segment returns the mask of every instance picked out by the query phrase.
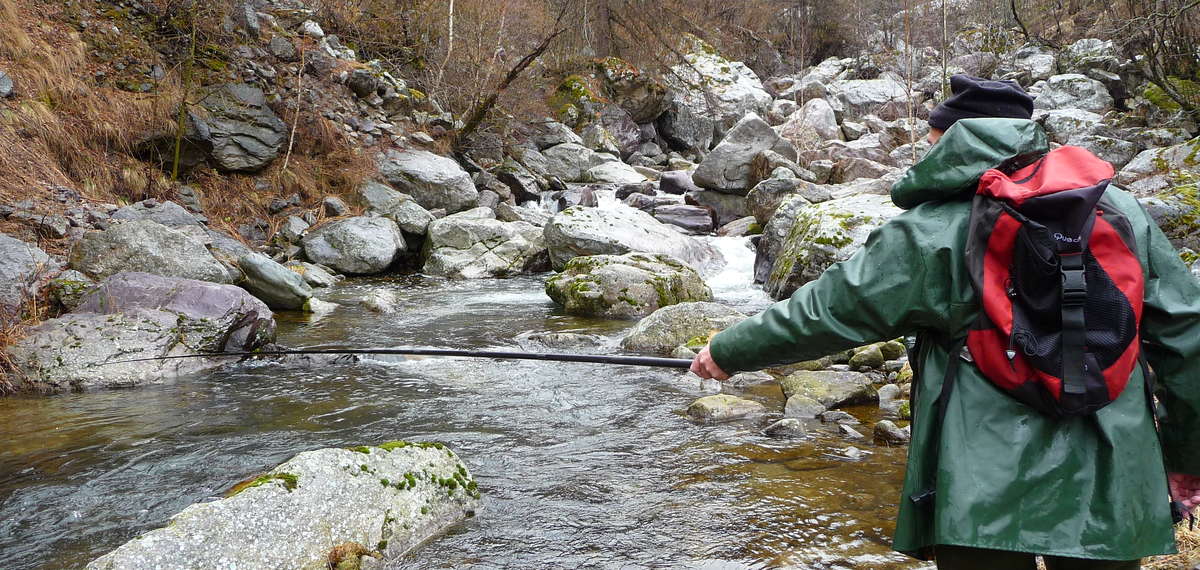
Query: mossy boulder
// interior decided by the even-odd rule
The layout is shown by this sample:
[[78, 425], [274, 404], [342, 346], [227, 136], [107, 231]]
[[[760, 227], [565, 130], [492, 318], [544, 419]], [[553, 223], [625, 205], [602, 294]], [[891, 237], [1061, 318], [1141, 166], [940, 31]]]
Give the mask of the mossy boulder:
[[784, 393], [789, 399], [798, 396], [807, 397], [820, 403], [828, 409], [851, 404], [873, 402], [877, 398], [870, 377], [857, 372], [829, 371], [800, 371], [783, 378], [780, 383]]
[[861, 194], [811, 205], [800, 195], [785, 199], [765, 228], [759, 252], [763, 267], [769, 267], [765, 280], [765, 290], [775, 299], [786, 298], [802, 285], [817, 278], [832, 264], [849, 259], [865, 242], [872, 231], [902, 211], [893, 204], [888, 196]]
[[561, 122], [573, 128], [579, 129], [590, 123], [598, 117], [600, 108], [605, 101], [598, 93], [591, 79], [582, 75], [572, 74], [563, 79], [548, 98], [547, 104]]
[[702, 346], [706, 340], [716, 333], [746, 318], [744, 314], [724, 305], [710, 302], [687, 302], [661, 308], [639, 322], [624, 338], [621, 344], [624, 349], [636, 352], [664, 355], [670, 355], [677, 346], [694, 343]]
[[192, 568], [291, 568], [302, 570], [357, 567], [363, 557], [376, 557], [385, 565], [394, 565], [405, 552], [475, 513], [481, 497], [473, 477], [457, 455], [440, 443], [393, 442], [375, 447], [361, 446], [348, 449], [330, 448], [304, 452], [266, 473], [234, 488], [225, 499], [191, 505], [173, 517], [167, 526], [147, 532], [88, 564], [87, 570], [110, 570], [151, 567], [169, 570]]
[[885, 362], [885, 358], [878, 345], [871, 345], [858, 349], [850, 359], [848, 363], [852, 369], [868, 368], [873, 369], [881, 368]]
[[562, 272], [548, 279], [545, 292], [569, 314], [625, 319], [645, 316], [663, 307], [683, 302], [708, 301], [712, 299], [711, 291], [695, 270], [678, 260], [663, 254], [632, 253], [623, 255], [603, 255], [575, 257], [568, 262]]

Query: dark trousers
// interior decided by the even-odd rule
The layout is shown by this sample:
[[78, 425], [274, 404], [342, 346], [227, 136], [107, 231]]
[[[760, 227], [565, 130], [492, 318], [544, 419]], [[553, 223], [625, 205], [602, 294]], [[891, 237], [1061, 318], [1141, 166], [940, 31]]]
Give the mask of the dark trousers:
[[[1036, 557], [1032, 554], [999, 550], [941, 545], [934, 548], [938, 570], [1036, 570]], [[1047, 570], [1135, 570], [1140, 568], [1140, 560], [1124, 561], [1095, 560], [1049, 556], [1043, 556]]]

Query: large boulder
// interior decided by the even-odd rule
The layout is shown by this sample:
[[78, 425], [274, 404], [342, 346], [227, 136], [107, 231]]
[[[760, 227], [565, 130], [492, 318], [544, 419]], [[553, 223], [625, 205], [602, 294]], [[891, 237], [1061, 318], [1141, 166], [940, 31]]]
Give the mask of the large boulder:
[[393, 150], [382, 154], [378, 160], [378, 170], [387, 182], [397, 189], [411, 196], [423, 207], [430, 210], [440, 208], [452, 213], [472, 208], [476, 205], [479, 195], [470, 175], [452, 159], [421, 150]]
[[707, 208], [700, 206], [685, 204], [668, 204], [655, 207], [650, 213], [659, 221], [677, 227], [692, 235], [703, 235], [711, 233], [715, 226], [712, 212]]
[[228, 498], [191, 505], [173, 517], [167, 526], [149, 531], [88, 564], [87, 570], [129, 570], [141, 568], [180, 570], [199, 568], [285, 568], [303, 570], [376, 568], [395, 565], [403, 554], [453, 525], [474, 515], [481, 499], [473, 477], [455, 453], [439, 443], [390, 442], [377, 447], [329, 448], [303, 452], [267, 473], [233, 489]]
[[696, 155], [702, 155], [708, 151], [714, 138], [715, 122], [705, 109], [694, 108], [690, 105], [678, 100], [673, 100], [667, 111], [660, 116], [656, 124], [657, 131], [672, 148], [679, 151]]
[[[287, 140], [287, 126], [270, 108], [261, 89], [245, 84], [228, 84], [213, 88], [198, 98], [199, 104], [189, 107], [186, 117], [185, 133], [180, 141], [180, 166], [187, 169], [207, 161], [221, 171], [253, 173], [261, 170], [277, 158]], [[139, 145], [139, 154], [170, 168], [175, 159], [176, 137], [174, 133], [168, 132], [150, 138]]]
[[36, 294], [41, 275], [47, 273], [58, 265], [40, 248], [4, 234], [0, 234], [0, 326], [8, 326], [21, 318], [20, 311], [25, 302]]
[[1112, 109], [1114, 101], [1104, 84], [1081, 74], [1062, 74], [1051, 77], [1034, 101], [1034, 109], [1078, 109], [1095, 113], [1102, 114]]
[[134, 272], [115, 274], [85, 294], [73, 313], [41, 323], [9, 349], [15, 364], [36, 388], [51, 390], [121, 387], [161, 381], [182, 374], [208, 369], [223, 364], [220, 359], [195, 358], [109, 364], [121, 360], [228, 351], [250, 351], [274, 340], [275, 323], [270, 309], [243, 289], [234, 286]]
[[486, 208], [478, 208], [436, 220], [429, 225], [428, 236], [424, 246], [425, 263], [423, 271], [428, 274], [456, 278], [502, 277], [526, 272], [545, 270], [546, 254], [541, 228], [522, 221], [506, 222], [495, 219], [493, 212]]
[[811, 99], [788, 117], [779, 130], [780, 135], [791, 142], [798, 148], [813, 148], [818, 146], [826, 140], [845, 140], [838, 122], [833, 107], [824, 99]]
[[1080, 109], [1067, 108], [1050, 110], [1040, 117], [1040, 121], [1050, 139], [1060, 144], [1064, 144], [1073, 137], [1091, 134], [1102, 124], [1103, 117], [1096, 113]]
[[[1197, 191], [1196, 182], [1163, 190], [1154, 196], [1139, 200], [1147, 212], [1176, 248], [1194, 251], [1200, 250], [1200, 195]], [[1200, 178], [1193, 178], [1190, 180], [1200, 180]]]
[[1119, 170], [1127, 164], [1138, 154], [1139, 148], [1137, 144], [1129, 141], [1096, 135], [1076, 135], [1069, 138], [1067, 144], [1084, 148], [1113, 165], [1115, 169]]
[[782, 379], [780, 383], [785, 396], [790, 400], [794, 398], [806, 398], [818, 402], [826, 408], [833, 408], [845, 405], [872, 402], [876, 396], [870, 377], [859, 372], [841, 371], [798, 371]]
[[71, 267], [93, 278], [100, 279], [124, 271], [140, 271], [159, 275], [223, 283], [233, 283], [238, 277], [237, 273], [224, 265], [199, 241], [184, 231], [173, 229], [148, 219], [135, 219], [111, 225], [107, 230], [86, 233], [73, 247], [69, 259]]
[[797, 197], [791, 199], [793, 206], [786, 208], [782, 205], [767, 225], [760, 248], [760, 255], [766, 255], [771, 259], [770, 268], [764, 287], [773, 298], [780, 299], [786, 298], [800, 286], [819, 277], [830, 265], [847, 259], [862, 247], [871, 231], [902, 212], [887, 196], [864, 194], [807, 205], [795, 201], [804, 199]]
[[313, 295], [312, 288], [300, 274], [274, 261], [261, 253], [253, 253], [241, 258], [238, 263], [246, 279], [239, 284], [274, 310], [296, 310], [303, 309]]
[[592, 168], [608, 161], [587, 147], [573, 143], [565, 143], [545, 149], [542, 153], [547, 161], [547, 170], [549, 175], [557, 178], [563, 182], [577, 182], [582, 181], [586, 172]]
[[305, 235], [302, 241], [306, 256], [313, 262], [328, 266], [339, 272], [351, 274], [374, 274], [386, 271], [406, 248], [406, 244], [396, 223], [385, 217], [360, 217], [336, 220], [311, 230]]
[[589, 168], [582, 176], [582, 182], [595, 183], [634, 184], [646, 181], [646, 177], [629, 165], [622, 162], [614, 161], [605, 163]]
[[[722, 226], [731, 222], [749, 215], [746, 197], [701, 189], [697, 189], [686, 193], [685, 198], [686, 204], [699, 206], [711, 211], [711, 222], [718, 226]], [[657, 219], [662, 220], [660, 209], [654, 213]], [[703, 222], [698, 217], [697, 222]]]
[[1152, 179], [1157, 179], [1158, 183], [1146, 189], [1153, 191], [1165, 189], [1173, 184], [1172, 177], [1177, 177], [1181, 174], [1200, 175], [1200, 137], [1190, 141], [1175, 145], [1145, 150], [1138, 154], [1119, 171], [1116, 178], [1117, 183], [1139, 192]]
[[665, 86], [651, 76], [640, 71], [623, 60], [615, 57], [610, 57], [596, 62], [598, 74], [602, 80], [605, 93], [616, 103], [629, 114], [635, 123], [650, 123], [660, 116], [667, 108], [670, 103], [670, 96]]
[[711, 291], [696, 271], [680, 261], [663, 254], [630, 253], [623, 255], [601, 255], [576, 257], [568, 261], [562, 272], [547, 280], [545, 292], [569, 314], [624, 319], [645, 316], [663, 307], [683, 302], [708, 301], [712, 299]]
[[676, 112], [677, 107], [685, 107], [692, 116], [703, 116], [715, 118], [718, 133], [730, 128], [747, 113], [766, 114], [772, 100], [759, 79], [751, 69], [742, 62], [730, 61], [719, 54], [713, 47], [697, 37], [687, 34], [682, 43], [685, 62], [671, 68], [671, 73], [666, 74], [665, 79], [679, 106], [668, 110], [667, 115]]
[[[886, 120], [893, 120], [907, 115], [910, 96], [909, 91], [904, 82], [890, 73], [878, 79], [848, 80], [840, 80], [831, 85], [831, 89], [846, 118], [861, 118], [871, 114]], [[914, 92], [911, 97], [915, 99], [918, 95]], [[914, 104], [920, 101], [913, 100]]]
[[757, 114], [749, 113], [733, 126], [722, 141], [705, 157], [693, 175], [694, 182], [701, 187], [732, 194], [745, 195], [753, 185], [751, 177], [751, 165], [756, 156], [765, 151], [774, 151], [794, 162], [797, 157], [795, 149], [790, 142], [782, 138], [764, 121]]
[[369, 181], [359, 189], [360, 198], [367, 207], [366, 214], [383, 216], [394, 221], [403, 232], [415, 235], [424, 235], [429, 224], [434, 220], [434, 216], [409, 195], [397, 191], [381, 183]]
[[1021, 84], [1031, 84], [1038, 81], [1047, 80], [1056, 73], [1057, 66], [1054, 54], [1049, 50], [1037, 44], [1024, 44], [1013, 53], [1011, 70], [1015, 72], [1018, 79], [1022, 79]]
[[678, 347], [694, 340], [706, 342], [712, 335], [745, 319], [745, 315], [727, 306], [709, 302], [693, 302], [677, 304], [662, 308], [643, 319], [622, 339], [621, 345], [624, 349], [636, 352], [663, 355], [669, 355]]
[[714, 422], [728, 421], [765, 414], [767, 408], [761, 403], [727, 394], [716, 394], [700, 398], [687, 407], [687, 414], [691, 417], [698, 420]]
[[212, 241], [206, 237], [206, 230], [201, 221], [181, 206], [171, 201], [159, 202], [155, 200], [145, 200], [118, 209], [110, 215], [110, 220], [150, 220], [166, 226], [181, 230], [193, 236], [204, 235], [199, 238], [202, 242]]
[[544, 228], [544, 234], [552, 265], [557, 270], [562, 270], [570, 259], [579, 256], [606, 254], [619, 255], [632, 252], [662, 253], [684, 261], [703, 274], [720, 267], [725, 262], [718, 251], [707, 244], [678, 232], [644, 212], [630, 208], [606, 209], [573, 207], [556, 214]]
[[779, 206], [788, 198], [794, 196], [800, 196], [804, 201], [814, 203], [830, 200], [831, 196], [830, 186], [817, 184], [794, 178], [772, 178], [763, 181], [756, 185], [746, 196], [746, 203], [750, 212], [760, 225], [766, 225], [774, 215]]

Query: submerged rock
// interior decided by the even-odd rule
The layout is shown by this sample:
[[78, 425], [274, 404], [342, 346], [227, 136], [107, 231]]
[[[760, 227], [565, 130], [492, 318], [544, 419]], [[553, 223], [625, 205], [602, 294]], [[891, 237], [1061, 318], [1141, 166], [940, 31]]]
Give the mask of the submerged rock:
[[545, 227], [544, 234], [552, 265], [556, 270], [561, 270], [570, 259], [579, 256], [605, 254], [623, 254], [632, 252], [661, 253], [677, 258], [703, 273], [723, 266], [724, 260], [719, 252], [706, 243], [678, 232], [644, 212], [628, 208], [608, 209], [573, 207], [556, 214]]
[[650, 314], [662, 307], [684, 302], [712, 300], [711, 291], [694, 269], [669, 256], [660, 254], [631, 253], [623, 255], [604, 255], [575, 257], [568, 262], [562, 272], [547, 280], [545, 289], [547, 294], [569, 314], [615, 318], [635, 318]]
[[804, 423], [800, 420], [795, 418], [784, 418], [772, 424], [763, 430], [763, 434], [773, 437], [778, 437], [782, 438], [789, 437], [801, 437], [807, 435], [807, 430]]
[[172, 278], [145, 273], [125, 272], [110, 277], [84, 295], [75, 312], [41, 323], [10, 348], [14, 361], [36, 387], [51, 390], [121, 387], [162, 381], [173, 376], [219, 366], [223, 361], [200, 358], [112, 364], [105, 363], [122, 360], [214, 352], [253, 350], [274, 340], [275, 324], [272, 313], [266, 305], [239, 287], [195, 280]]
[[123, 271], [137, 271], [172, 277], [203, 280], [218, 283], [231, 283], [236, 280], [237, 274], [217, 260], [205, 245], [188, 234], [148, 219], [137, 219], [111, 225], [107, 230], [87, 233], [74, 247], [70, 255], [70, 266], [91, 277], [101, 279]]
[[301, 570], [322, 570], [330, 567], [331, 553], [340, 549], [338, 568], [359, 568], [360, 558], [377, 557], [383, 565], [394, 564], [404, 553], [459, 521], [473, 516], [480, 503], [474, 479], [458, 456], [440, 444], [394, 442], [380, 446], [306, 451], [233, 491], [227, 499], [191, 505], [173, 517], [168, 526], [147, 532], [88, 564], [87, 570], [227, 568], [287, 568]]
[[872, 402], [876, 397], [870, 377], [857, 372], [819, 371], [799, 371], [782, 379], [780, 383], [784, 393], [789, 399], [798, 396], [806, 397], [816, 401], [827, 408], [833, 408], [849, 404]]
[[745, 319], [745, 315], [727, 306], [709, 302], [692, 302], [677, 304], [662, 308], [643, 319], [622, 339], [621, 346], [630, 351], [663, 355], [669, 355], [676, 347], [686, 344], [703, 344], [714, 334]]
[[762, 414], [766, 412], [766, 408], [761, 403], [725, 394], [717, 394], [700, 398], [692, 403], [687, 410], [688, 415], [695, 419], [707, 421], [729, 421]]

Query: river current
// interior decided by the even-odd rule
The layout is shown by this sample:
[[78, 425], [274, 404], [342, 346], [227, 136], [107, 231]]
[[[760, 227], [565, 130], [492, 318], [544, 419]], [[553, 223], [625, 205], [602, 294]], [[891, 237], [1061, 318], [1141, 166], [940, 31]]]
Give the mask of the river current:
[[[366, 360], [255, 362], [226, 366], [218, 371], [135, 389], [0, 399], [0, 568], [12, 570], [82, 568], [89, 560], [150, 529], [161, 526], [186, 505], [211, 498], [305, 450], [407, 439], [443, 441], [459, 453], [477, 478], [484, 500], [478, 516], [410, 552], [398, 567], [423, 568], [911, 568], [914, 562], [888, 550], [906, 450], [851, 442], [818, 425], [805, 439], [781, 440], [762, 436], [760, 429], [782, 415], [783, 397], [775, 384], [747, 388], [742, 394], [779, 411], [760, 420], [703, 426], [688, 419], [682, 410], [713, 387], [676, 371], [586, 364], [397, 357]], [[380, 347], [414, 345], [450, 348], [537, 349], [524, 336], [545, 330], [602, 336], [598, 352], [612, 353], [633, 322], [586, 319], [561, 314], [543, 292], [543, 276], [455, 282], [418, 276], [348, 279], [323, 297], [341, 306], [322, 317], [279, 314], [279, 342], [288, 346]], [[718, 301], [750, 313], [770, 302], [750, 281], [753, 254], [743, 238], [709, 238], [726, 255], [728, 267], [708, 280]], [[387, 315], [366, 311], [357, 302], [376, 288], [395, 291], [398, 310]], [[851, 409], [861, 420], [873, 422], [873, 409]], [[846, 457], [850, 445], [870, 453], [859, 459]]]

